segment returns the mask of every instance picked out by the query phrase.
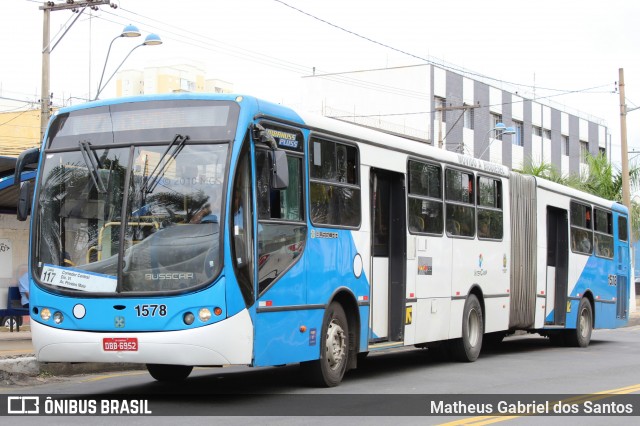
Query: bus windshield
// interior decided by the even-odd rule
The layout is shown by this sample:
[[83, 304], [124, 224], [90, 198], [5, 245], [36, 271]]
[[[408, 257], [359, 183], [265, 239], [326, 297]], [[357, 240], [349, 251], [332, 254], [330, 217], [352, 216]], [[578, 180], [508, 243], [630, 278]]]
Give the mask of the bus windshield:
[[122, 137], [117, 145], [92, 144], [92, 138], [78, 134], [75, 148], [65, 135], [62, 149], [57, 149], [55, 136], [51, 140], [42, 165], [34, 219], [35, 239], [35, 277], [41, 284], [62, 292], [75, 291], [108, 294], [155, 293], [187, 290], [210, 283], [220, 273], [222, 258], [220, 249], [223, 187], [227, 173], [228, 141], [193, 141], [188, 134], [176, 134], [163, 141], [153, 143], [131, 140], [124, 147]]

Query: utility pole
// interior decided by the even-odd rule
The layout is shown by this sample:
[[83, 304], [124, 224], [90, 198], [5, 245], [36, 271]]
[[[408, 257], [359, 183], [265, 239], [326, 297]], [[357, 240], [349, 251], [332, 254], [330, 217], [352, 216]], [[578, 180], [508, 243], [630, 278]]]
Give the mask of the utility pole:
[[443, 113], [444, 111], [463, 110], [478, 108], [480, 105], [464, 105], [460, 106], [436, 107], [434, 110], [440, 112], [439, 117], [438, 143], [438, 147], [442, 149], [443, 143], [442, 131]]
[[626, 107], [625, 93], [624, 74], [623, 68], [619, 68], [619, 83], [620, 105], [621, 129], [621, 150], [622, 172], [622, 181], [623, 203], [628, 209], [631, 215], [630, 188], [628, 151], [627, 144], [627, 135], [626, 116], [627, 112]]
[[[94, 10], [98, 10], [98, 6], [103, 5], [110, 5], [114, 10], [118, 6], [110, 3], [110, 0], [67, 0], [63, 3], [56, 3], [53, 1], [46, 1], [39, 9], [44, 11], [43, 24], [42, 74], [41, 105], [41, 132], [40, 139], [43, 139], [48, 123], [50, 115], [51, 98], [50, 89], [50, 54], [69, 29], [77, 20], [86, 7], [90, 7]], [[50, 33], [50, 11], [71, 10], [79, 14], [77, 18], [72, 22], [55, 44], [51, 48]]]

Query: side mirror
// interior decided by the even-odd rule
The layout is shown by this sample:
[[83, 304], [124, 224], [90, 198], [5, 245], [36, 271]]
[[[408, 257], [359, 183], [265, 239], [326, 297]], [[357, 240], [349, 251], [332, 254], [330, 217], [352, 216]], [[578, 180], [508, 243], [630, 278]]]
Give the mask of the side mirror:
[[288, 168], [287, 156], [284, 150], [277, 149], [272, 151], [272, 172], [271, 185], [272, 189], [281, 190], [286, 189], [289, 183]]
[[21, 180], [21, 175], [26, 166], [33, 164], [38, 164], [40, 155], [40, 148], [32, 148], [24, 151], [20, 154], [16, 161], [15, 171], [14, 178], [14, 184], [18, 184]]
[[31, 181], [27, 180], [28, 181], [21, 182], [20, 187], [18, 198], [17, 209], [17, 220], [21, 221], [25, 221], [29, 215], [31, 207], [32, 201], [31, 197], [32, 193], [31, 186]]

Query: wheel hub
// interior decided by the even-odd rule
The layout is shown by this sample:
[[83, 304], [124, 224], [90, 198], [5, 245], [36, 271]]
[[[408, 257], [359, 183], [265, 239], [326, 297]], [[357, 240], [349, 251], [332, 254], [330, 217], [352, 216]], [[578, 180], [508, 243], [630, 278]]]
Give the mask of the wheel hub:
[[326, 349], [327, 355], [327, 359], [329, 366], [332, 370], [339, 368], [345, 356], [346, 351], [346, 347], [344, 331], [342, 327], [333, 320], [329, 325], [327, 332]]

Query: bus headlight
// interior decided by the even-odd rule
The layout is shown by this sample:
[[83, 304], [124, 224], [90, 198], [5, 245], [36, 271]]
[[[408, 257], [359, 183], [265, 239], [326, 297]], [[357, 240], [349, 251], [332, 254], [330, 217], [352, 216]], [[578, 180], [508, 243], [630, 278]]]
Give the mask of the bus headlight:
[[183, 320], [186, 325], [190, 325], [194, 322], [195, 318], [194, 314], [190, 312], [184, 313]]
[[50, 319], [51, 315], [49, 308], [43, 308], [40, 312], [41, 319], [45, 320], [43, 321], [47, 321]]
[[206, 322], [210, 320], [212, 315], [210, 310], [207, 308], [201, 308], [199, 311], [199, 318], [202, 322]]
[[59, 324], [63, 322], [64, 318], [63, 314], [61, 313], [62, 312], [56, 311], [53, 316], [53, 319], [56, 324]]

